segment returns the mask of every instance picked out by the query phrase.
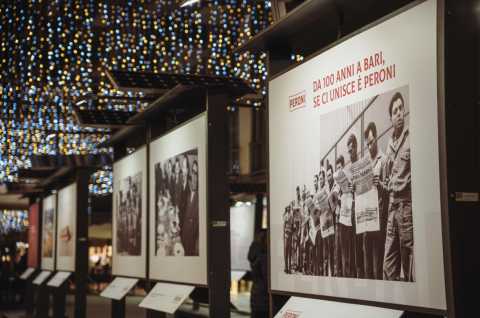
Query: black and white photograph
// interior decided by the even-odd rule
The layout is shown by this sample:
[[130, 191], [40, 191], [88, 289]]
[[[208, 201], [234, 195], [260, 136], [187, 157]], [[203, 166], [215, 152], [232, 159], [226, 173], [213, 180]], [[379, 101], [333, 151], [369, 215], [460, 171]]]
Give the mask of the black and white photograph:
[[120, 187], [114, 203], [116, 205], [117, 221], [116, 233], [115, 233], [117, 241], [116, 248], [116, 252], [122, 256], [137, 256], [141, 255], [142, 247], [142, 232], [141, 228], [142, 224], [142, 173], [140, 172], [136, 174], [125, 178], [120, 181]]
[[149, 160], [149, 230], [149, 278], [161, 281], [178, 282], [199, 285], [205, 285], [207, 281], [207, 218], [206, 208], [207, 204], [206, 149], [207, 116], [203, 113], [195, 117], [152, 141], [150, 145]]
[[139, 278], [145, 277], [147, 236], [146, 230], [147, 222], [146, 213], [147, 196], [146, 192], [147, 186], [147, 172], [146, 147], [142, 147], [123, 158], [115, 162], [113, 166], [113, 191], [112, 214], [113, 221], [112, 234], [112, 273], [116, 275]]
[[330, 141], [329, 150], [318, 158], [318, 168], [309, 180], [295, 185], [289, 201], [285, 206], [283, 216], [285, 273], [318, 276], [327, 276], [415, 282], [413, 222], [412, 215], [411, 172], [411, 158], [409, 137], [408, 88], [405, 86], [322, 116], [319, 122], [321, 127], [332, 121], [338, 123], [341, 118], [348, 118], [348, 122], [337, 127], [348, 127], [342, 131], [334, 130], [324, 131]]
[[199, 207], [198, 184], [198, 150], [195, 148], [155, 164], [155, 249], [155, 256], [199, 256]]

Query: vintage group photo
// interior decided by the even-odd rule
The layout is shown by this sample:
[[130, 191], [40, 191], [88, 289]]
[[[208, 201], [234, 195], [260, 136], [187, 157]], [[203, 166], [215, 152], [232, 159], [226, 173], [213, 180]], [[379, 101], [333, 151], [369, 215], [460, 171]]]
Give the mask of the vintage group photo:
[[45, 209], [43, 215], [43, 231], [42, 235], [43, 239], [42, 246], [42, 256], [45, 258], [53, 258], [54, 240], [54, 208], [49, 209]]
[[283, 219], [283, 247], [284, 271], [288, 274], [415, 282], [414, 244], [412, 210], [411, 167], [408, 85], [320, 116], [318, 123], [320, 135], [316, 148], [320, 149], [319, 156], [314, 159], [315, 167], [308, 176], [304, 174], [292, 177], [291, 196], [284, 204]]
[[155, 256], [199, 256], [199, 214], [198, 175], [198, 149], [195, 148], [176, 155], [160, 162], [155, 163], [155, 202]]
[[142, 219], [143, 215], [142, 208], [142, 173], [140, 172], [132, 176], [129, 176], [121, 180], [116, 198], [116, 209], [117, 213], [116, 218], [117, 225], [116, 230], [116, 247], [118, 255], [127, 256], [141, 256], [142, 247], [141, 235], [142, 231]]

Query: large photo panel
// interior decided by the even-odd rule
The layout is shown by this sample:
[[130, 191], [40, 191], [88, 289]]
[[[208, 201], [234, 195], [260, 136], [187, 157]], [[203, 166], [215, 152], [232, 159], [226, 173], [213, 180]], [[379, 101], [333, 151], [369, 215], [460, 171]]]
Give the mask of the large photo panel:
[[55, 245], [56, 237], [56, 202], [57, 198], [55, 194], [46, 197], [43, 201], [42, 208], [42, 228], [41, 259], [41, 266], [42, 270], [55, 270], [55, 251], [56, 243]]
[[206, 114], [202, 114], [151, 143], [150, 148], [150, 272], [150, 278], [158, 280], [203, 285], [207, 285], [206, 202], [206, 159], [206, 146], [207, 118]]
[[57, 270], [64, 271], [75, 271], [76, 241], [77, 204], [77, 191], [76, 182], [58, 191], [58, 216], [57, 229], [58, 227], [57, 236]]
[[280, 291], [446, 310], [446, 303], [440, 195], [437, 84], [437, 13], [436, 0], [423, 2], [343, 42], [269, 82], [269, 114], [271, 289]]
[[146, 188], [147, 184], [146, 167], [146, 148], [145, 146], [119, 161], [113, 164], [113, 231], [112, 235], [113, 261], [112, 272], [114, 275], [142, 278], [146, 277], [146, 228], [147, 224], [146, 213]]

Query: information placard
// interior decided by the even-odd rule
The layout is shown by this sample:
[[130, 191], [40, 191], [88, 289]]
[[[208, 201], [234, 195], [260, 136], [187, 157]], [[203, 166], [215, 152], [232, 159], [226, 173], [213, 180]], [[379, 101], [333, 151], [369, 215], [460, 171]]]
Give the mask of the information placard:
[[52, 287], [59, 287], [70, 277], [71, 273], [72, 272], [58, 272], [48, 281], [47, 286]]
[[177, 310], [191, 293], [195, 287], [193, 286], [173, 284], [163, 283], [157, 283], [147, 296], [142, 301], [139, 306], [141, 307], [172, 314]]
[[20, 275], [20, 279], [25, 280], [26, 280], [34, 273], [35, 269], [30, 267], [31, 268], [27, 268], [24, 273], [22, 273], [21, 277]]
[[47, 278], [51, 275], [51, 272], [49, 271], [42, 271], [35, 279], [33, 282], [34, 285], [42, 285]]
[[128, 292], [138, 283], [138, 279], [132, 278], [128, 278], [116, 277], [107, 287], [100, 295], [102, 297], [108, 298], [116, 300], [120, 300], [125, 297]]
[[318, 318], [320, 312], [323, 317], [348, 318], [369, 318], [373, 317], [378, 318], [400, 318], [403, 312], [401, 311], [369, 306], [345, 303], [341, 303], [329, 301], [295, 297], [291, 297], [274, 318]]

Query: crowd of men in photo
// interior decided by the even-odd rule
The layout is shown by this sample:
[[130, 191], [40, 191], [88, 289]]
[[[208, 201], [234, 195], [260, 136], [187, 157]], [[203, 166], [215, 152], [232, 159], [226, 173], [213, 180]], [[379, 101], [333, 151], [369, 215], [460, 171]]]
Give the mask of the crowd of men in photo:
[[155, 165], [156, 238], [156, 255], [165, 256], [199, 256], [199, 208], [198, 185], [198, 150], [194, 149], [171, 158]]
[[[298, 274], [318, 276], [329, 276], [383, 280], [415, 281], [414, 265], [410, 151], [409, 130], [406, 121], [405, 101], [401, 93], [395, 93], [388, 106], [380, 110], [389, 116], [393, 127], [388, 144], [386, 149], [379, 149], [377, 128], [374, 122], [366, 123], [363, 137], [368, 148], [363, 157], [368, 156], [370, 158], [359, 158], [358, 136], [351, 134], [347, 138], [348, 159], [340, 154], [333, 164], [325, 160], [321, 160], [319, 172], [313, 176], [313, 191], [307, 189], [306, 185], [296, 187], [296, 198], [286, 207], [283, 215], [284, 235], [284, 269], [287, 274]], [[352, 177], [352, 167], [362, 159], [367, 159], [373, 173], [369, 182], [375, 194], [374, 200], [369, 199], [370, 207], [368, 211], [360, 211], [365, 205], [363, 192], [358, 190], [360, 186]], [[359, 225], [365, 219], [374, 220], [378, 225], [360, 230]], [[371, 208], [372, 201], [376, 207]]]
[[137, 175], [128, 177], [121, 182], [126, 182], [126, 188], [119, 189], [117, 205], [117, 252], [122, 255], [129, 255], [136, 256], [141, 255], [141, 229], [142, 211], [141, 192], [142, 174], [138, 173]]

